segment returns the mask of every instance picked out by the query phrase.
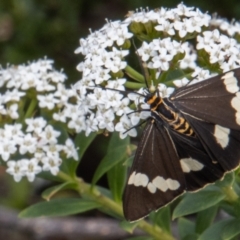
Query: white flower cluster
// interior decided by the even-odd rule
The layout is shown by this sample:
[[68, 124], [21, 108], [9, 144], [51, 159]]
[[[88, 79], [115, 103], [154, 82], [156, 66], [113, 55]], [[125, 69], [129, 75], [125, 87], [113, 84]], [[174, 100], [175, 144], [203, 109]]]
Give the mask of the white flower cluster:
[[221, 32], [217, 29], [213, 30], [215, 31], [207, 31], [203, 32], [203, 36], [198, 36], [197, 39], [198, 42], [196, 48], [199, 50], [204, 49], [208, 54], [210, 63], [213, 64], [217, 63], [221, 66], [220, 67], [224, 72], [239, 67], [240, 63], [240, 46], [234, 38], [232, 38], [220, 33]]
[[[0, 84], [2, 89], [0, 97], [0, 113], [3, 127], [0, 130], [0, 153], [1, 159], [8, 165], [7, 172], [12, 175], [16, 181], [20, 181], [22, 177], [26, 176], [29, 181], [34, 181], [35, 175], [43, 171], [49, 171], [55, 176], [58, 172], [62, 161], [62, 157], [78, 160], [78, 156], [77, 151], [72, 140], [68, 138], [64, 144], [59, 144], [59, 137], [61, 133], [57, 131], [42, 117], [28, 118], [24, 118], [26, 124], [14, 123], [14, 120], [28, 116], [33, 116], [37, 106], [41, 108], [45, 108], [49, 110], [55, 110], [52, 118], [66, 122], [66, 117], [71, 115], [71, 110], [73, 106], [78, 107], [67, 102], [74, 94], [74, 90], [65, 88], [64, 83], [66, 78], [65, 74], [57, 71], [53, 69], [53, 61], [45, 58], [29, 64], [28, 65], [10, 66], [5, 69], [0, 69]], [[61, 110], [64, 108], [64, 116]], [[28, 114], [25, 113], [26, 108]], [[6, 118], [7, 115], [10, 119]]]
[[[134, 77], [131, 79], [132, 74], [128, 72], [130, 63], [127, 60], [129, 55], [135, 56], [136, 62], [138, 57], [140, 57], [144, 68], [156, 82], [160, 79], [163, 73], [168, 73], [175, 69], [179, 69], [187, 75], [194, 79], [191, 83], [208, 78], [216, 74], [206, 69], [209, 64], [218, 64], [220, 69], [224, 71], [238, 67], [240, 56], [239, 52], [240, 46], [233, 36], [240, 35], [240, 24], [236, 22], [229, 23], [225, 20], [210, 17], [210, 15], [192, 7], [187, 7], [182, 3], [173, 9], [160, 8], [155, 10], [147, 10], [141, 9], [134, 12], [129, 12], [127, 18], [123, 21], [108, 22], [103, 28], [90, 34], [86, 39], [80, 39], [80, 46], [75, 52], [81, 54], [86, 58], [76, 67], [82, 74], [82, 78], [75, 86], [78, 96], [78, 103], [79, 109], [74, 121], [69, 122], [69, 127], [74, 128], [77, 132], [85, 131], [86, 135], [99, 130], [116, 131], [120, 132], [120, 137], [125, 137], [127, 134], [135, 137], [137, 133], [134, 127], [138, 124], [140, 120], [147, 117], [146, 111], [133, 111], [136, 109], [149, 108], [144, 102], [140, 94], [144, 95], [144, 91], [139, 90], [139, 94], [123, 94], [125, 89], [125, 85], [128, 86], [129, 80], [132, 84]], [[126, 46], [133, 38], [139, 38], [142, 42], [140, 47], [131, 52], [132, 49]], [[190, 80], [183, 76], [181, 79], [173, 79], [172, 82], [175, 86], [180, 87], [188, 83]], [[199, 59], [203, 59], [208, 63], [199, 65]], [[205, 56], [200, 56], [204, 50]], [[116, 89], [121, 91], [114, 91], [110, 89]], [[171, 89], [166, 93], [170, 94]], [[124, 75], [125, 72], [129, 74]]]
[[[69, 158], [71, 157], [78, 161], [77, 152], [71, 139], [66, 140], [65, 144], [58, 144], [58, 137], [60, 136], [60, 132], [55, 130], [51, 125], [47, 125], [47, 122], [41, 117], [37, 118], [31, 119], [26, 119], [27, 127], [25, 133], [22, 129], [22, 124], [6, 125], [0, 131], [0, 157], [6, 162], [8, 167], [6, 171], [13, 176], [15, 181], [20, 181], [22, 177], [26, 176], [29, 181], [34, 181], [35, 175], [43, 171], [50, 171], [54, 176], [58, 173], [62, 160], [59, 154], [64, 153]], [[21, 158], [16, 161], [11, 159], [12, 156], [17, 153], [24, 157]]]

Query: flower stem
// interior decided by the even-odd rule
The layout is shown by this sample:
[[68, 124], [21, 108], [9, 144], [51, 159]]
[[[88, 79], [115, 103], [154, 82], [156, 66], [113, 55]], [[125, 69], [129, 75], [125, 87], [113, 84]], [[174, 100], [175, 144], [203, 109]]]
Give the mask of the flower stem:
[[[108, 197], [102, 194], [96, 187], [92, 187], [92, 185], [84, 182], [82, 179], [76, 179], [75, 183], [78, 185], [78, 188], [76, 189], [79, 193], [82, 196], [92, 200], [98, 203], [104, 208], [118, 216], [121, 219], [123, 219], [123, 213], [121, 204], [116, 203], [115, 201]], [[142, 221], [139, 221], [137, 227], [147, 233], [155, 239], [160, 240], [174, 240], [174, 239], [169, 233], [165, 232], [158, 226], [154, 226], [144, 220], [140, 220]]]
[[37, 99], [32, 99], [30, 104], [28, 108], [24, 117], [24, 119], [26, 119], [32, 117], [32, 114], [33, 112], [36, 108], [37, 103]]

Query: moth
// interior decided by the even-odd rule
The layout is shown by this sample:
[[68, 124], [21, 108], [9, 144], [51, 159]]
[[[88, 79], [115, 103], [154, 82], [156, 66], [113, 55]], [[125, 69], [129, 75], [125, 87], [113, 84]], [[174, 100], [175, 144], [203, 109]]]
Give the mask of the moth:
[[145, 102], [150, 105], [151, 114], [147, 121], [139, 142], [123, 195], [123, 209], [125, 217], [128, 221], [136, 221], [148, 215], [151, 211], [155, 211], [169, 203], [186, 191], [195, 191], [221, 178], [228, 172], [233, 170], [239, 166], [240, 158], [240, 68], [219, 75], [199, 82], [194, 84], [185, 86], [177, 89], [167, 98], [161, 98], [158, 92], [154, 93], [148, 93], [145, 97]]

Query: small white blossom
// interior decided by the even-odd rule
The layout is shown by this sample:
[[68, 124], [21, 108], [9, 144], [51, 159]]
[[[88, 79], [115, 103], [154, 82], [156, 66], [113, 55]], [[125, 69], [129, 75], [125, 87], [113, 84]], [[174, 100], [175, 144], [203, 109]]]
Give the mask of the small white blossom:
[[30, 160], [26, 159], [22, 159], [21, 162], [22, 165], [21, 170], [28, 179], [29, 182], [30, 180], [30, 182], [34, 181], [36, 175], [42, 171], [42, 169], [39, 165], [39, 163], [37, 159], [33, 158]]
[[43, 95], [38, 95], [37, 98], [39, 101], [39, 106], [42, 108], [46, 108], [50, 110], [51, 110], [56, 106], [54, 105], [60, 101], [56, 99], [54, 95], [55, 94], [50, 93], [49, 94]]
[[55, 156], [53, 157], [49, 157], [47, 156], [42, 159], [42, 161], [43, 167], [41, 168], [45, 171], [50, 171], [52, 175], [56, 176], [59, 171], [59, 168], [62, 162], [61, 158]]
[[13, 175], [15, 181], [18, 182], [21, 180], [24, 175], [23, 171], [21, 170], [23, 163], [20, 161], [8, 161], [7, 163], [8, 169], [7, 167], [6, 172], [10, 174], [11, 175]]
[[137, 133], [136, 129], [131, 127], [134, 127], [131, 122], [131, 120], [126, 116], [128, 115], [123, 115], [120, 120], [121, 121], [117, 123], [115, 127], [115, 130], [119, 132], [120, 132], [120, 138], [124, 138], [128, 135], [134, 137], [136, 137]]
[[67, 157], [67, 158], [71, 158], [71, 157], [75, 160], [77, 160], [75, 161], [79, 160], [78, 152], [76, 151], [79, 149], [76, 149], [74, 144], [72, 140], [68, 138], [66, 141], [64, 147], [63, 145], [63, 150], [65, 153]]
[[43, 144], [44, 145], [48, 143], [53, 144], [57, 143], [57, 139], [60, 135], [61, 133], [58, 131], [54, 130], [54, 129], [51, 125], [47, 125], [43, 131], [42, 130], [40, 137], [42, 138], [39, 140], [39, 144]]
[[20, 145], [19, 147], [19, 151], [22, 155], [28, 152], [30, 153], [34, 153], [36, 151], [37, 143], [37, 139], [30, 134], [26, 134], [27, 135], [23, 136], [23, 138], [18, 140], [18, 144]]
[[14, 104], [10, 105], [10, 106], [7, 110], [7, 114], [13, 119], [18, 119], [19, 116], [18, 111], [18, 104]]
[[14, 141], [10, 141], [9, 139], [2, 139], [4, 140], [0, 142], [0, 153], [1, 157], [4, 161], [8, 161], [12, 153], [13, 155], [17, 150], [16, 146]]
[[34, 132], [38, 134], [39, 135], [43, 130], [43, 129], [46, 125], [47, 124], [46, 120], [42, 117], [40, 117], [33, 119], [34, 118], [29, 119], [25, 119], [25, 121], [27, 125], [27, 127], [26, 132]]

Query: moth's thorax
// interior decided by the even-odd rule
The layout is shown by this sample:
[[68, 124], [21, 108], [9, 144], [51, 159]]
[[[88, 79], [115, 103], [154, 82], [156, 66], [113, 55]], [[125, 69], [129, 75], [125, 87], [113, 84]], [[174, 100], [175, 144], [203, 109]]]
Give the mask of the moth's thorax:
[[151, 112], [154, 117], [159, 118], [163, 121], [170, 127], [180, 133], [186, 135], [190, 136], [194, 136], [195, 135], [193, 130], [189, 124], [183, 116], [177, 110], [171, 103], [168, 99], [169, 98], [163, 98], [159, 96], [154, 95], [149, 97], [146, 102], [150, 105]]

